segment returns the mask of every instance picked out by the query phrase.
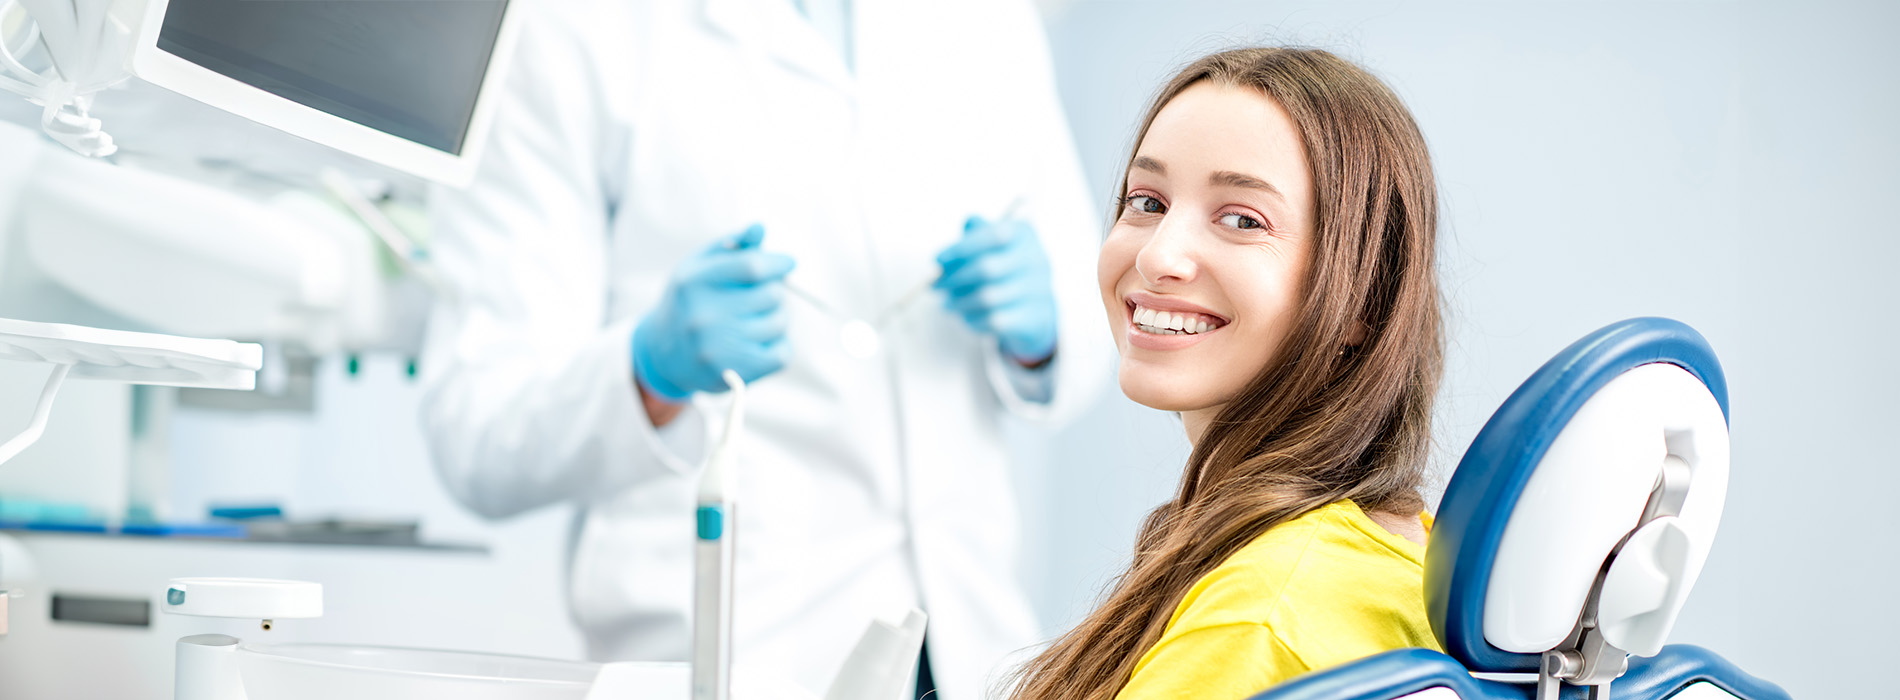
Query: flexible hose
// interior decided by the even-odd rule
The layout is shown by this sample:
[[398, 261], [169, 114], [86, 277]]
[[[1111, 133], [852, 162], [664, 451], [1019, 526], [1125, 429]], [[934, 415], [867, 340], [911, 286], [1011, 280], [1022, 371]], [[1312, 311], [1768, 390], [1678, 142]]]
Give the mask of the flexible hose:
[[[32, 96], [49, 81], [47, 77], [26, 67], [14, 53], [11, 37], [0, 36], [0, 67], [15, 75], [14, 79], [0, 74], [0, 80], [7, 81], [2, 84], [9, 90]], [[24, 21], [25, 30], [25, 39], [18, 42], [22, 49], [20, 55], [25, 55], [40, 37], [38, 23], [28, 15]], [[4, 0], [0, 5], [0, 22], [17, 7], [17, 0]], [[26, 90], [19, 89], [20, 85], [26, 85]]]
[[68, 364], [56, 364], [47, 379], [32, 417], [26, 429], [12, 438], [0, 444], [0, 465], [4, 463], [24, 450], [39, 439], [43, 433], [56, 395], [74, 365]]
[[[32, 71], [21, 60], [36, 44], [46, 48], [49, 59], [53, 56], [39, 25], [29, 12], [24, 17], [25, 36], [16, 55], [12, 37], [0, 35], [0, 88], [19, 94], [31, 101], [44, 106], [41, 121], [42, 128], [51, 138], [88, 157], [107, 157], [118, 150], [110, 135], [104, 132], [100, 120], [89, 116], [92, 95], [115, 84], [124, 78], [124, 73], [82, 85], [67, 80], [56, 64], [44, 71]], [[75, 9], [77, 26], [103, 32], [109, 31], [110, 18], [106, 14], [106, 3], [77, 3]], [[9, 16], [20, 3], [16, 0], [0, 0], [0, 21]], [[88, 54], [96, 54], [102, 50], [106, 36], [92, 36]]]

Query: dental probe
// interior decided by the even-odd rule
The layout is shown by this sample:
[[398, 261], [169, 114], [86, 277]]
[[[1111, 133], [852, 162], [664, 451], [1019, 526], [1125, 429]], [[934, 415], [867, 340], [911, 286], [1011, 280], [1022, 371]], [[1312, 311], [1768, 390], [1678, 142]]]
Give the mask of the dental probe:
[[731, 692], [732, 614], [736, 527], [735, 492], [731, 463], [734, 459], [739, 435], [743, 432], [745, 385], [736, 372], [727, 369], [721, 374], [733, 394], [724, 434], [709, 455], [699, 482], [696, 515], [695, 586], [691, 669], [694, 700], [729, 700]]
[[[920, 283], [907, 292], [891, 305], [874, 321], [873, 325], [880, 328], [885, 325], [899, 313], [934, 286], [942, 278], [940, 273]], [[1014, 218], [1025, 202], [1026, 195], [1018, 195], [1007, 206], [995, 221], [999, 224]]]
[[784, 285], [787, 291], [800, 298], [825, 315], [835, 318], [843, 318], [842, 314], [833, 309], [827, 304], [811, 293], [788, 281], [784, 281]]
[[[940, 273], [922, 281], [901, 295], [870, 321], [849, 316], [838, 311], [812, 293], [786, 279], [783, 283], [787, 291], [803, 300], [822, 313], [842, 323], [840, 330], [840, 340], [847, 353], [859, 359], [867, 359], [875, 355], [881, 345], [879, 331], [933, 287], [942, 278]], [[995, 221], [999, 223], [1013, 219], [1025, 203], [1026, 196], [1018, 195], [1008, 205]]]

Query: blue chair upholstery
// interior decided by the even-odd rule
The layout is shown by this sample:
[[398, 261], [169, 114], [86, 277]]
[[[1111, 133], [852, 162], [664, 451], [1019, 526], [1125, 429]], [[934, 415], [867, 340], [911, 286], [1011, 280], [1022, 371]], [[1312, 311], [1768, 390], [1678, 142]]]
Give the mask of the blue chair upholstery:
[[[1463, 700], [1533, 700], [1535, 685], [1474, 678], [1455, 658], [1433, 650], [1414, 648], [1389, 651], [1337, 668], [1303, 675], [1255, 696], [1252, 700], [1388, 700], [1439, 687], [1450, 689]], [[1656, 657], [1632, 659], [1629, 671], [1618, 679], [1613, 697], [1639, 700], [1667, 698], [1699, 682], [1707, 682], [1743, 700], [1792, 700], [1782, 688], [1748, 674], [1706, 648], [1690, 645], [1669, 645]], [[1587, 696], [1586, 686], [1564, 686], [1562, 700], [1581, 700]]]
[[[1727, 419], [1728, 407], [1726, 381], [1717, 358], [1700, 334], [1678, 321], [1640, 317], [1607, 326], [1572, 344], [1540, 368], [1506, 400], [1474, 440], [1448, 485], [1427, 549], [1425, 583], [1428, 617], [1445, 653], [1424, 649], [1397, 649], [1333, 669], [1310, 673], [1256, 695], [1252, 700], [1388, 700], [1436, 688], [1445, 688], [1464, 700], [1532, 700], [1536, 683], [1479, 679], [1472, 673], [1536, 674], [1541, 655], [1499, 650], [1485, 639], [1483, 623], [1487, 590], [1507, 524], [1534, 471], [1559, 434], [1587, 401], [1615, 378], [1639, 366], [1666, 362], [1684, 369], [1707, 388]], [[1627, 671], [1612, 684], [1616, 700], [1662, 700], [1702, 681], [1743, 700], [1786, 700], [1789, 696], [1778, 687], [1749, 675], [1704, 648], [1671, 644], [1650, 658], [1631, 658]], [[1562, 698], [1585, 698], [1588, 687], [1565, 685], [1560, 692]]]
[[1464, 700], [1529, 700], [1534, 687], [1528, 684], [1513, 684], [1477, 679], [1456, 659], [1437, 651], [1419, 648], [1408, 648], [1381, 653], [1338, 668], [1306, 674], [1254, 696], [1254, 700], [1387, 700], [1439, 687], [1449, 688]]
[[1629, 671], [1618, 679], [1615, 691], [1616, 697], [1633, 699], [1666, 698], [1698, 682], [1707, 682], [1744, 700], [1790, 700], [1790, 695], [1778, 686], [1748, 674], [1708, 649], [1692, 645], [1669, 645], [1654, 657], [1632, 659]]

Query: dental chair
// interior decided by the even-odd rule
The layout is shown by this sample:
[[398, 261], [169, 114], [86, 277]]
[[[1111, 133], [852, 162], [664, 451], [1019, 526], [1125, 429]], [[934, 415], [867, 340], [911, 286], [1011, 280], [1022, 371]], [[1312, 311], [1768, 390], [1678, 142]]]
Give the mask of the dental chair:
[[1705, 340], [1689, 326], [1668, 319], [1638, 318], [1610, 325], [1572, 344], [1538, 370], [1506, 400], [1475, 439], [1448, 485], [1427, 545], [1425, 584], [1429, 620], [1445, 653], [1419, 648], [1390, 651], [1336, 668], [1306, 674], [1254, 696], [1253, 700], [1608, 700], [1613, 684], [1618, 700], [1789, 700], [1789, 694], [1697, 646], [1663, 645], [1706, 559], [1724, 503], [1729, 467], [1726, 384], [1720, 365]]

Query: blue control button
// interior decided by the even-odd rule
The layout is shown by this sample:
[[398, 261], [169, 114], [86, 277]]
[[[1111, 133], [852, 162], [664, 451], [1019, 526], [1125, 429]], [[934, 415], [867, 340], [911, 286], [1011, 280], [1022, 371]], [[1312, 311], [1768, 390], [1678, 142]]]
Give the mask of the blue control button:
[[166, 600], [168, 605], [176, 606], [184, 604], [186, 593], [184, 590], [177, 588], [170, 588], [167, 592]]
[[723, 533], [724, 517], [723, 509], [717, 505], [701, 505], [697, 511], [697, 537], [702, 540], [719, 540]]

